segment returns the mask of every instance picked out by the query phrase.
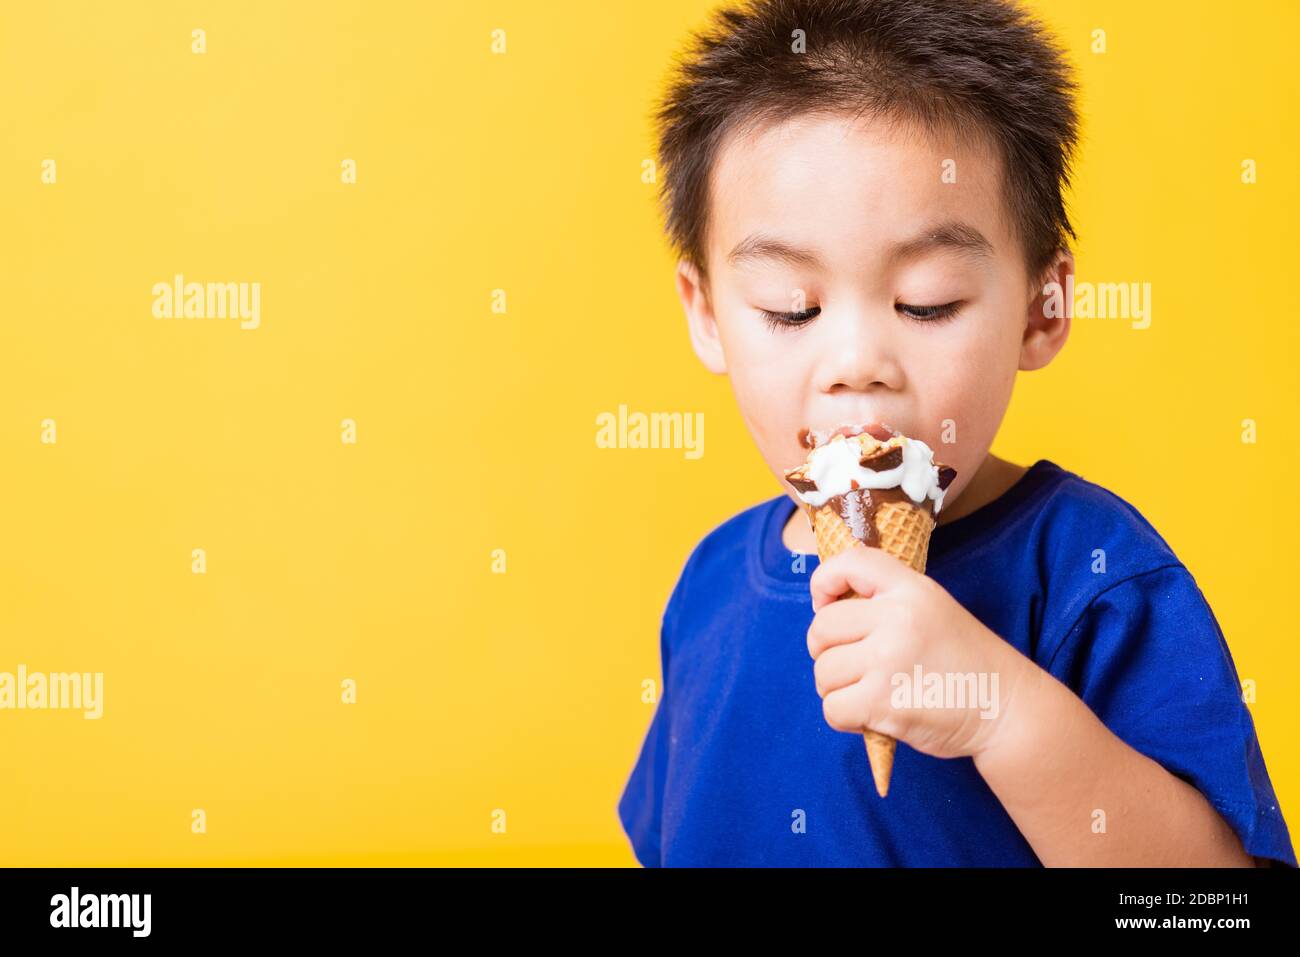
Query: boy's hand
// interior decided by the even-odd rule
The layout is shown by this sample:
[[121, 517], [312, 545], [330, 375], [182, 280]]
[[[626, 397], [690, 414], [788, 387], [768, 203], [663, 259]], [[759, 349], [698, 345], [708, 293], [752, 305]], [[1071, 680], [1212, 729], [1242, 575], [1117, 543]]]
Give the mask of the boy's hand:
[[[972, 616], [936, 582], [878, 548], [854, 547], [820, 564], [809, 580], [815, 616], [808, 632], [808, 650], [815, 661], [814, 676], [827, 722], [839, 731], [860, 732], [869, 729], [897, 738], [919, 751], [937, 757], [972, 756], [988, 749], [1003, 726], [1018, 686], [1034, 677], [1037, 666]], [[866, 597], [835, 600], [849, 590]], [[918, 664], [923, 677], [919, 687], [914, 677]]]

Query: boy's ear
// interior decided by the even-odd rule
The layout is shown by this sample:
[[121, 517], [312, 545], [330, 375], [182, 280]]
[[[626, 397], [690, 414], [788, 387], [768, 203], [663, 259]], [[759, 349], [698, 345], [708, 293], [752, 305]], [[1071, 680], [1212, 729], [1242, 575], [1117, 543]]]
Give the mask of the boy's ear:
[[1019, 369], [1027, 371], [1039, 369], [1047, 365], [1063, 347], [1069, 335], [1073, 306], [1073, 283], [1069, 281], [1074, 274], [1074, 261], [1071, 251], [1062, 249], [1042, 274], [1035, 288], [1031, 289], [1027, 320], [1022, 340]]
[[686, 315], [692, 345], [699, 359], [710, 372], [723, 375], [727, 371], [725, 358], [709, 295], [701, 283], [699, 272], [693, 263], [683, 259], [678, 262], [676, 277], [677, 290]]

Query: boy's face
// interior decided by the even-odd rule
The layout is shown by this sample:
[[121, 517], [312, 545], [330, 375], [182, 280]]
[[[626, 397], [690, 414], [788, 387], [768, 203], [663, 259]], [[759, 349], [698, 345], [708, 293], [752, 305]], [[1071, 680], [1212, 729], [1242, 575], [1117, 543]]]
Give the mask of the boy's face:
[[[799, 428], [881, 422], [928, 443], [939, 461], [958, 469], [944, 506], [955, 500], [983, 462], [1008, 405], [1017, 369], [1044, 366], [1064, 342], [1069, 323], [1043, 318], [1040, 276], [1032, 283], [1004, 202], [999, 159], [984, 148], [932, 142], [905, 128], [891, 129], [879, 120], [808, 116], [726, 142], [714, 167], [708, 235], [709, 300], [689, 263], [679, 267], [678, 284], [697, 353], [711, 371], [729, 374], [742, 415], [769, 467], [779, 479], [807, 455], [796, 439]], [[814, 315], [801, 325], [769, 325], [762, 312]], [[1048, 278], [1062, 281], [1073, 265], [1064, 255]]]

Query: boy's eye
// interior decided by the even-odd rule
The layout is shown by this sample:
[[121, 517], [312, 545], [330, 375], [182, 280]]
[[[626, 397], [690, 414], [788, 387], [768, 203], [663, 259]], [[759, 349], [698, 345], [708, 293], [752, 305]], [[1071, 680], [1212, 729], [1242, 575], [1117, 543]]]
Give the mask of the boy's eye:
[[786, 329], [800, 327], [815, 318], [820, 312], [820, 307], [813, 307], [804, 311], [787, 313], [773, 312], [761, 309], [759, 311], [770, 328], [775, 329]]
[[[940, 321], [950, 317], [957, 312], [962, 303], [958, 300], [950, 303], [928, 306], [916, 306], [903, 303], [896, 304], [896, 310], [908, 317], [917, 321], [926, 322]], [[761, 314], [769, 327], [775, 330], [797, 328], [809, 322], [820, 313], [820, 307], [813, 307], [801, 312], [776, 312], [760, 309]]]
[[915, 306], [902, 303], [896, 304], [896, 310], [908, 317], [918, 321], [936, 321], [945, 319], [955, 314], [961, 304], [960, 300], [949, 303], [931, 306]]

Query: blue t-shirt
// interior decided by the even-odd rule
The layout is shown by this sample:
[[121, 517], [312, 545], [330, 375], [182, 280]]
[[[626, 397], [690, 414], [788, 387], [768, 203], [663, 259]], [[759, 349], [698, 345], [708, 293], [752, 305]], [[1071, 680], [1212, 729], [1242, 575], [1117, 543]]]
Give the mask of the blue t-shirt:
[[[646, 866], [1037, 866], [1041, 863], [969, 758], [936, 759], [898, 742], [889, 797], [881, 800], [874, 790], [862, 734], [836, 731], [825, 722], [805, 639], [813, 615], [808, 583], [818, 557], [790, 553], [780, 535], [796, 504], [783, 495], [744, 511], [708, 534], [690, 555], [664, 612], [661, 635], [662, 695], [617, 810], [639, 861]], [[1200, 790], [1234, 829], [1248, 853], [1296, 866], [1296, 858], [1225, 639], [1195, 580], [1149, 523], [1123, 499], [1046, 460], [1039, 460], [1001, 497], [933, 531], [926, 571], [979, 620], [1075, 692], [1116, 736]]]

